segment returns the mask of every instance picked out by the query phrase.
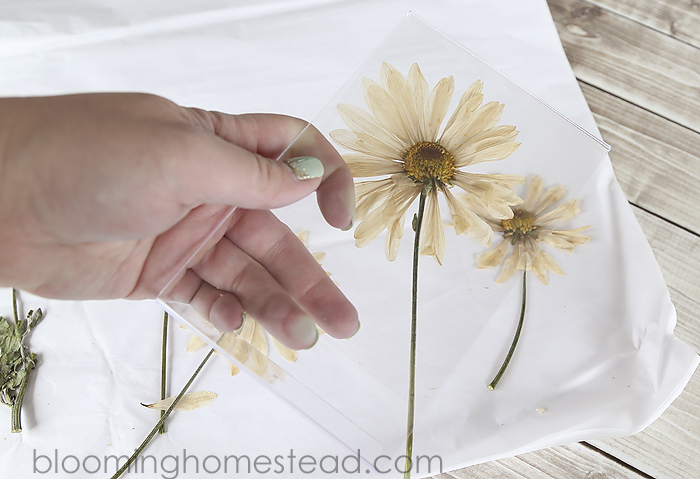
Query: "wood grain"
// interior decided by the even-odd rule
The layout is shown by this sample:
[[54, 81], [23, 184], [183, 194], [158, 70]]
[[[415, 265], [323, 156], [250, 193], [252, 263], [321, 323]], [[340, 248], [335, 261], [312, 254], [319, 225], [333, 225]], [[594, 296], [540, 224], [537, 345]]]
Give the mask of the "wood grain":
[[653, 0], [588, 0], [590, 3], [635, 21], [643, 25], [668, 35], [679, 40], [700, 48], [700, 1], [694, 0], [667, 0], [663, 1]]
[[640, 479], [645, 477], [626, 467], [581, 444], [572, 444], [566, 446], [551, 448], [506, 459], [492, 462], [434, 476], [437, 479], [550, 479], [605, 479], [609, 478], [630, 479]]
[[700, 133], [700, 68], [700, 49], [679, 41], [631, 20], [612, 13], [583, 0], [549, 0], [549, 5], [568, 58], [578, 79]]
[[700, 134], [672, 122], [587, 84], [580, 84], [593, 113], [604, 140], [612, 146], [610, 157], [623, 190], [630, 202], [689, 230], [700, 233], [700, 182]]

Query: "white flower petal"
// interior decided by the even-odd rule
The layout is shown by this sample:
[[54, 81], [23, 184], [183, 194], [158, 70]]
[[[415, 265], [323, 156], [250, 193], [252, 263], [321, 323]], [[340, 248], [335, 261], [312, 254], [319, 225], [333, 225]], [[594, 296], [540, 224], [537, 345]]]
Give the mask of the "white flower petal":
[[397, 257], [400, 241], [404, 233], [405, 214], [397, 217], [389, 226], [385, 241], [385, 256], [390, 261], [394, 261]]
[[329, 134], [332, 139], [341, 146], [348, 149], [356, 152], [365, 154], [372, 157], [382, 158], [386, 160], [392, 160], [397, 158], [397, 151], [389, 145], [368, 134], [355, 132], [350, 130], [338, 129], [330, 132]]
[[386, 131], [372, 116], [360, 108], [356, 106], [348, 104], [340, 104], [336, 107], [341, 118], [351, 130], [357, 133], [362, 133], [373, 137], [392, 148], [393, 150], [398, 152], [405, 149], [405, 145], [391, 133]]
[[411, 93], [412, 103], [415, 116], [417, 130], [419, 142], [428, 140], [428, 133], [429, 129], [427, 112], [429, 111], [429, 91], [427, 82], [416, 62], [411, 67], [408, 74], [408, 86]]
[[395, 68], [384, 61], [380, 70], [382, 82], [393, 104], [394, 115], [399, 120], [403, 130], [406, 132], [406, 136], [411, 144], [421, 141], [419, 122], [416, 111], [414, 100], [411, 96], [408, 84], [404, 76]]
[[454, 90], [454, 78], [451, 76], [440, 80], [431, 93], [427, 135], [426, 140], [435, 142], [437, 139], [440, 125], [444, 119], [448, 109]]
[[497, 284], [501, 284], [510, 278], [514, 273], [517, 269], [517, 266], [520, 260], [520, 249], [516, 247], [511, 254], [503, 263], [503, 268], [501, 273], [495, 281]]
[[538, 176], [534, 175], [529, 179], [528, 187], [524, 203], [522, 204], [522, 208], [526, 211], [531, 212], [538, 201], [544, 190], [542, 178]]
[[353, 176], [357, 178], [362, 177], [369, 177], [395, 174], [404, 172], [403, 164], [398, 162], [378, 157], [372, 157], [365, 154], [357, 153], [359, 154], [346, 154], [342, 157], [348, 165]]
[[480, 218], [463, 203], [454, 196], [447, 188], [441, 189], [445, 195], [450, 212], [452, 216], [452, 222], [454, 226], [456, 234], [463, 234], [480, 245], [487, 246], [491, 244], [493, 232], [491, 228], [485, 221]]
[[453, 125], [467, 122], [470, 115], [476, 110], [483, 100], [483, 96], [482, 92], [483, 88], [483, 83], [481, 80], [477, 80], [467, 89], [461, 98], [453, 114], [446, 124], [445, 127], [442, 138], [446, 138], [446, 135], [452, 136]]
[[358, 222], [365, 218], [368, 212], [377, 205], [385, 203], [388, 199], [394, 183], [390, 177], [382, 180], [361, 182], [355, 183], [356, 206], [355, 215], [355, 220]]
[[501, 263], [503, 260], [510, 247], [510, 242], [506, 240], [503, 240], [496, 246], [476, 256], [477, 269], [484, 269], [494, 267]]
[[578, 208], [578, 199], [573, 199], [562, 204], [553, 210], [537, 218], [537, 224], [544, 226], [555, 222], [568, 220], [572, 218], [580, 212], [580, 208]]
[[565, 196], [566, 192], [565, 188], [562, 186], [556, 186], [546, 191], [532, 207], [529, 211], [534, 215], [538, 216], [545, 210], [552, 206], [559, 201]]
[[420, 255], [432, 255], [438, 262], [441, 266], [444, 257], [445, 245], [445, 239], [441, 216], [440, 214], [437, 193], [437, 189], [432, 189], [428, 195], [426, 203], [425, 212], [422, 221], [420, 240]]
[[410, 139], [404, 127], [402, 119], [396, 113], [393, 102], [388, 92], [377, 83], [372, 80], [364, 77], [362, 81], [363, 96], [371, 112], [378, 122], [383, 128], [396, 137], [403, 143], [408, 145]]

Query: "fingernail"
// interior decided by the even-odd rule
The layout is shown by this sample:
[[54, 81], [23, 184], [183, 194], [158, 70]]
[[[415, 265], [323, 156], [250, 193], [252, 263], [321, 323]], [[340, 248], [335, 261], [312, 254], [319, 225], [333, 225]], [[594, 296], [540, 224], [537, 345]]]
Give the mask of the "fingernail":
[[294, 322], [290, 326], [287, 332], [292, 337], [302, 344], [311, 344], [306, 349], [308, 349], [314, 346], [318, 340], [319, 335], [314, 320], [309, 316], [305, 316], [300, 318], [299, 318]]
[[354, 226], [355, 220], [355, 215], [353, 212], [353, 216], [351, 220], [349, 225], [346, 227], [341, 230], [343, 231], [349, 231]]
[[247, 315], [244, 311], [242, 314], [242, 318], [241, 325], [236, 329], [233, 332], [237, 334], [240, 334], [245, 324], [246, 319], [247, 317]]
[[358, 333], [360, 329], [361, 325], [360, 321], [358, 319], [358, 324], [357, 329], [353, 335], [345, 339], [351, 339], [355, 337]]
[[324, 173], [324, 168], [322, 163], [319, 159], [309, 156], [301, 156], [284, 161], [287, 164], [298, 179], [303, 180], [322, 177]]

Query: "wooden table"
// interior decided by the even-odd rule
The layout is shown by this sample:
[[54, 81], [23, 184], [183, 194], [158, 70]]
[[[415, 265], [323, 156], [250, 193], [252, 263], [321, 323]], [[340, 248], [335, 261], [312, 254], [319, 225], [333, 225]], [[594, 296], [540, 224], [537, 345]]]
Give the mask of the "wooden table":
[[[547, 0], [569, 60], [604, 138], [612, 147], [610, 157], [620, 183], [651, 245], [669, 288], [679, 318], [674, 334], [700, 353], [700, 0]], [[583, 442], [536, 452], [439, 475], [439, 479], [463, 478], [578, 479], [700, 478], [700, 368], [681, 395], [662, 416], [644, 431], [631, 437]]]

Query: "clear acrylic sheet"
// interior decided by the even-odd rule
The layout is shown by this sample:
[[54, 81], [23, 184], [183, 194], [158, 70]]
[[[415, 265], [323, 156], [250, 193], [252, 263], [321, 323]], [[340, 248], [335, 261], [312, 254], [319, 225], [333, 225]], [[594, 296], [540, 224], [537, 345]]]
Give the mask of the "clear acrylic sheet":
[[[470, 172], [540, 175], [546, 186], [564, 185], [568, 199], [580, 198], [583, 212], [566, 225], [566, 229], [591, 225], [592, 243], [579, 246], [573, 255], [555, 256], [568, 276], [552, 278], [547, 287], [531, 278], [526, 321], [516, 356], [496, 391], [486, 389], [512, 341], [520, 306], [521, 282], [514, 278], [500, 286], [493, 283], [501, 268], [477, 271], [474, 256], [485, 249], [447, 229], [445, 258], [441, 267], [431, 257], [421, 256], [419, 269], [415, 455], [441, 456], [445, 470], [550, 445], [634, 429], [654, 415], [647, 411], [638, 417], [626, 409], [631, 395], [644, 393], [657, 370], [647, 378], [639, 371], [647, 369], [636, 355], [645, 335], [628, 335], [635, 328], [625, 311], [628, 306], [610, 302], [614, 273], [595, 271], [596, 251], [610, 246], [603, 243], [617, 239], [599, 233], [594, 199], [607, 172], [601, 164], [609, 147], [515, 84], [475, 56], [413, 15], [407, 16], [312, 123], [324, 134], [346, 126], [337, 114], [338, 103], [348, 103], [367, 110], [360, 87], [363, 76], [379, 82], [380, 64], [387, 61], [405, 75], [413, 63], [418, 63], [431, 89], [442, 77], [454, 76], [455, 88], [447, 119], [466, 88], [478, 79], [484, 82], [484, 102], [497, 101], [506, 104], [500, 124], [516, 125], [522, 146], [505, 160], [477, 165]], [[228, 359], [254, 377], [371, 464], [381, 454], [398, 458], [405, 449], [411, 295], [412, 218], [415, 205], [407, 211], [406, 231], [396, 261], [385, 259], [383, 235], [362, 249], [355, 248], [352, 232], [341, 232], [325, 224], [312, 197], [275, 212], [294, 232], [307, 231], [309, 251], [326, 253], [322, 264], [359, 312], [363, 328], [352, 340], [336, 340], [323, 334], [315, 348], [300, 353], [297, 363], [288, 363], [271, 347], [265, 374], [251, 370], [252, 359], [243, 364], [216, 342], [220, 334], [186, 305], [169, 301], [169, 285], [158, 297], [163, 306]], [[653, 286], [659, 292], [658, 317], [674, 316], [663, 282]], [[223, 211], [219, 230], [211, 232], [203, 246], [219, 237], [233, 210]], [[688, 355], [684, 349], [674, 361], [685, 375]], [[660, 337], [673, 343], [672, 328]], [[181, 272], [197, 259], [194, 250]], [[307, 141], [308, 130], [301, 133], [296, 142]], [[444, 220], [448, 221], [447, 208], [441, 204]]]

